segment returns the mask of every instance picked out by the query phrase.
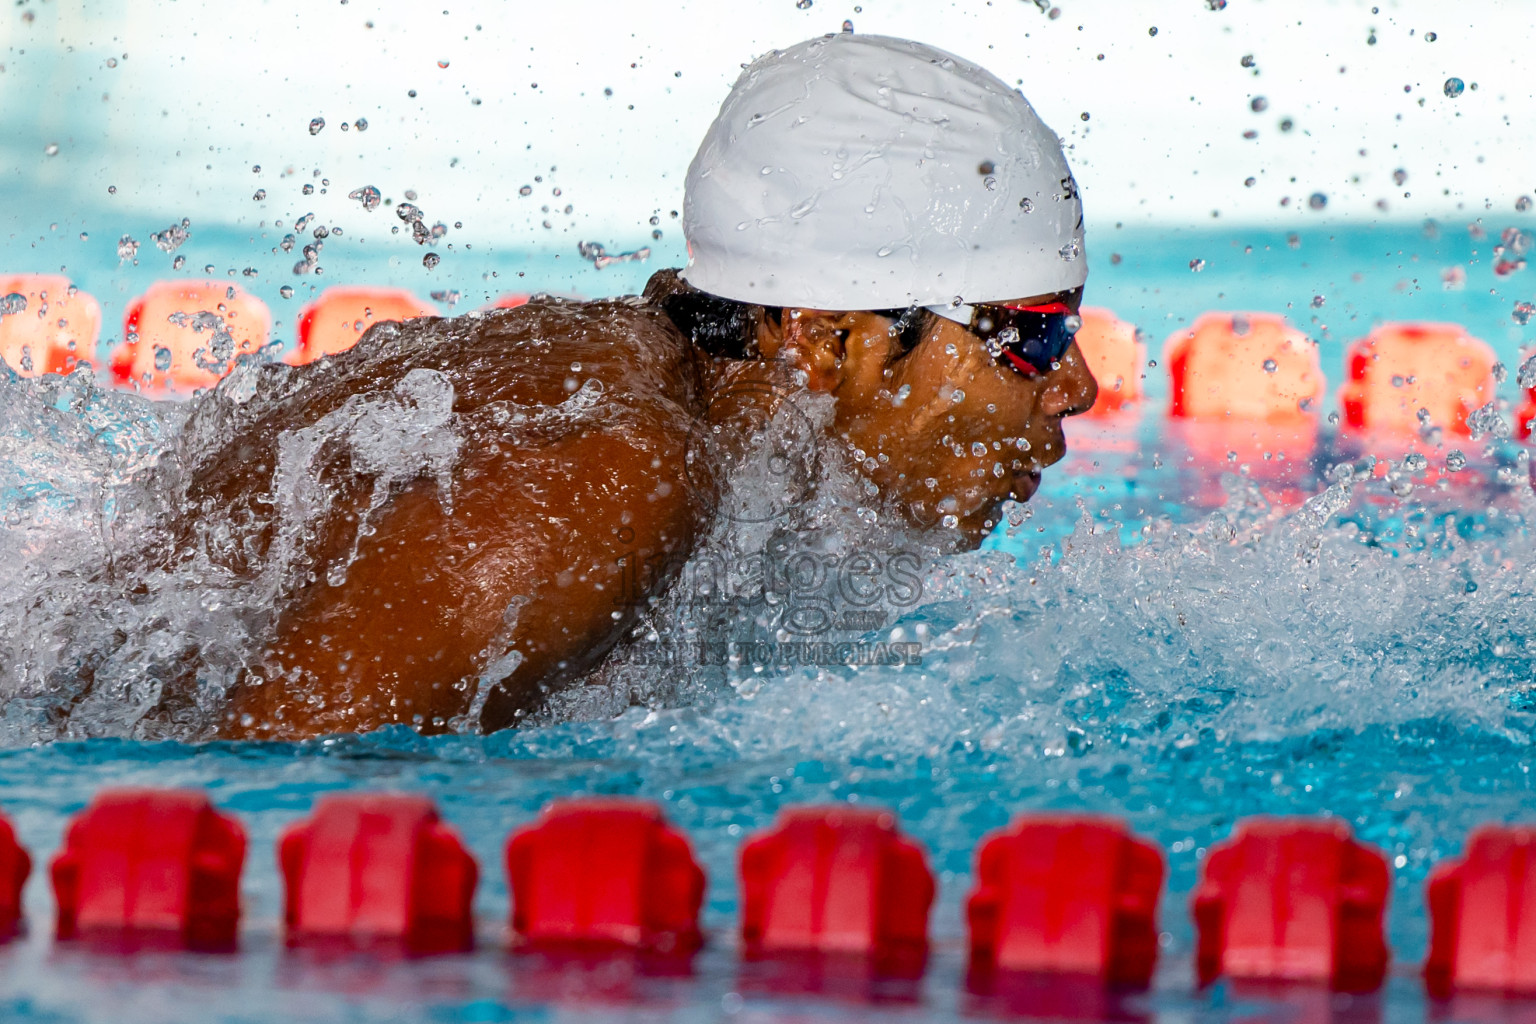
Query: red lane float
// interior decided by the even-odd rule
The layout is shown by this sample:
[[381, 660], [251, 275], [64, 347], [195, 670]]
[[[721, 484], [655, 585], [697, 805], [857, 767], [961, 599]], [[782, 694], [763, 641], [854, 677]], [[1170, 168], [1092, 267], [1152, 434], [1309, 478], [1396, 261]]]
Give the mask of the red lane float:
[[1225, 975], [1240, 979], [1328, 983], [1339, 991], [1368, 992], [1381, 986], [1389, 956], [1382, 929], [1390, 881], [1388, 864], [1380, 852], [1355, 840], [1343, 821], [1257, 818], [1239, 822], [1232, 838], [1211, 848], [1191, 902], [1198, 932], [1197, 969], [1201, 985]]
[[0, 814], [0, 942], [14, 935], [19, 927], [22, 914], [21, 894], [32, 867], [31, 857], [18, 841], [11, 823]]
[[51, 864], [58, 911], [57, 934], [60, 939], [135, 934], [164, 939], [190, 949], [233, 949], [239, 913], [239, 883], [247, 838], [238, 822], [217, 812], [202, 792], [126, 789], [102, 792], [69, 824], [64, 847]]
[[300, 365], [349, 350], [373, 324], [384, 321], [401, 321], [436, 313], [433, 308], [407, 290], [358, 286], [329, 287], [302, 310], [298, 322], [296, 347], [285, 360], [291, 364]]
[[486, 309], [498, 309], [515, 308], [527, 303], [531, 298], [530, 294], [516, 293], [508, 293], [500, 296], [489, 305]]
[[1147, 359], [1145, 346], [1139, 341], [1136, 328], [1131, 324], [1121, 320], [1109, 309], [1085, 307], [1080, 310], [1081, 326], [1075, 336], [1075, 340], [1099, 388], [1098, 397], [1086, 415], [1093, 417], [1106, 417], [1141, 401], [1144, 391], [1141, 384]]
[[110, 368], [115, 383], [151, 394], [185, 393], [216, 385], [233, 367], [238, 356], [256, 352], [268, 342], [273, 318], [265, 304], [238, 286], [218, 281], [159, 281], [130, 303], [125, 314], [125, 340], [112, 353]]
[[534, 824], [512, 834], [505, 848], [507, 876], [512, 896], [511, 928], [521, 944], [560, 947], [618, 947], [665, 954], [691, 952], [703, 943], [698, 921], [706, 879], [685, 836], [669, 826], [657, 804], [623, 797], [558, 801], [548, 805]]
[[37, 376], [47, 373], [68, 373], [80, 362], [93, 362], [101, 326], [101, 309], [96, 299], [74, 287], [68, 278], [60, 275], [21, 274], [0, 276], [0, 358], [21, 376]]
[[479, 869], [455, 832], [441, 822], [432, 801], [423, 797], [396, 794], [346, 795], [322, 798], [311, 817], [286, 829], [279, 842], [279, 863], [285, 880], [285, 922], [289, 941], [336, 940], [398, 943], [411, 952], [425, 953], [469, 950], [473, 944], [472, 901]]
[[1433, 994], [1444, 995], [1459, 987], [1531, 994], [1536, 993], [1536, 827], [1484, 826], [1470, 836], [1463, 857], [1441, 862], [1432, 873], [1426, 886], [1426, 900], [1431, 919], [1431, 944], [1424, 970], [1427, 984]]
[[[1515, 416], [1515, 436], [1527, 441], [1536, 429], [1536, 387], [1522, 389], [1522, 401]], [[1527, 349], [1520, 354], [1521, 366], [1536, 356], [1536, 350]]]
[[1438, 427], [1448, 436], [1469, 437], [1468, 415], [1494, 398], [1496, 387], [1492, 372], [1497, 359], [1490, 347], [1456, 324], [1414, 323], [1386, 323], [1378, 326], [1365, 338], [1351, 345], [1346, 355], [1347, 380], [1338, 393], [1345, 424], [1350, 431], [1388, 435], [1395, 438], [1418, 438], [1423, 427]]
[[922, 848], [898, 832], [894, 815], [888, 812], [848, 806], [794, 808], [781, 811], [773, 827], [742, 845], [739, 859], [742, 937], [749, 956], [760, 957], [781, 953], [852, 954], [890, 965], [897, 971], [920, 970], [927, 953], [927, 921], [936, 886]]
[[983, 841], [977, 852], [976, 886], [967, 900], [971, 971], [983, 975], [999, 971], [1071, 973], [1092, 976], [1111, 986], [1145, 988], [1150, 981], [1158, 953], [1157, 908], [1165, 871], [1162, 855], [1154, 844], [1135, 838], [1123, 822], [1077, 815], [1025, 815]]

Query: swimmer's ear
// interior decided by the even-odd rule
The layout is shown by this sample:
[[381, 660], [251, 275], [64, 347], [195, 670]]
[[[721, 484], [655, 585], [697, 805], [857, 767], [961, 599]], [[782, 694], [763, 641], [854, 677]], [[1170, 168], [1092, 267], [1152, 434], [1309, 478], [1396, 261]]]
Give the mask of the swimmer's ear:
[[849, 312], [838, 315], [835, 324], [843, 339], [843, 351], [836, 391], [840, 400], [850, 400], [860, 403], [873, 399], [888, 384], [887, 373], [892, 361], [900, 354], [901, 347], [897, 336], [892, 334], [893, 320], [886, 316], [871, 312]]
[[787, 308], [782, 311], [780, 326], [782, 342], [775, 356], [806, 374], [807, 387], [813, 390], [828, 392], [835, 391], [841, 382], [845, 332], [839, 329], [838, 321], [843, 314], [803, 308]]
[[861, 391], [866, 383], [877, 389], [892, 345], [886, 327], [888, 321], [875, 313], [832, 313], [825, 310], [785, 309], [782, 320], [782, 344], [777, 355], [804, 373], [808, 387], [815, 391], [841, 391], [850, 383]]

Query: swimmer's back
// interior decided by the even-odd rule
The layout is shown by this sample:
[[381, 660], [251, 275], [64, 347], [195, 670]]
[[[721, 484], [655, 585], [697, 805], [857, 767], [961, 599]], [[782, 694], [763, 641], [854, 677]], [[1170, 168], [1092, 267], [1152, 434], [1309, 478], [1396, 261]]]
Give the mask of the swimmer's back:
[[220, 417], [221, 424], [192, 424], [183, 438], [220, 437], [213, 447], [182, 449], [175, 469], [190, 512], [173, 525], [174, 558], [199, 548], [217, 565], [249, 576], [271, 599], [270, 639], [235, 694], [223, 732], [231, 736], [292, 737], [405, 723], [432, 731], [477, 724], [498, 729], [537, 708], [548, 688], [567, 684], [593, 665], [616, 641], [654, 581], [635, 569], [687, 551], [699, 512], [683, 468], [697, 401], [698, 373], [691, 347], [660, 310], [635, 300], [574, 303], [538, 299], [522, 307], [449, 320], [434, 318], [376, 325], [351, 352], [303, 368], [263, 367], [253, 387], [237, 378], [199, 406], [193, 418]]

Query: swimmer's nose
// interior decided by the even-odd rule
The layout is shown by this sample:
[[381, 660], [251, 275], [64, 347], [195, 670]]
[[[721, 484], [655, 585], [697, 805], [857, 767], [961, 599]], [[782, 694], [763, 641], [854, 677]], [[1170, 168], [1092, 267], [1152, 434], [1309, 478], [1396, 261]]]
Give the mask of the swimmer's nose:
[[1064, 417], [1079, 414], [1092, 407], [1100, 389], [1075, 341], [1064, 354], [1059, 366], [1044, 377], [1044, 387], [1037, 404], [1037, 409], [1047, 416]]

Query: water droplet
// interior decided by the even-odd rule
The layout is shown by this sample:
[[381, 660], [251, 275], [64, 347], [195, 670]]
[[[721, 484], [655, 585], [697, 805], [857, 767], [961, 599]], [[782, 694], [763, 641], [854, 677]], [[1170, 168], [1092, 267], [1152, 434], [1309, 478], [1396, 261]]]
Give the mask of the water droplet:
[[154, 351], [154, 366], [158, 371], [165, 372], [170, 369], [172, 361], [172, 353], [169, 348], [162, 346], [155, 346]]
[[1032, 200], [1026, 197], [1020, 200], [1019, 205], [1020, 209], [1027, 214], [1033, 211], [1034, 207]]
[[1080, 114], [1080, 119], [1085, 122], [1090, 121], [1090, 113], [1085, 111]]
[[190, 220], [184, 217], [180, 223], [171, 225], [161, 232], [153, 233], [151, 237], [156, 247], [167, 253], [172, 253], [190, 238]]
[[49, 143], [44, 150], [45, 155], [50, 157], [58, 155], [59, 150], [59, 145], [56, 143]]
[[261, 202], [265, 200], [267, 196], [266, 189], [257, 189], [253, 196], [253, 201]]
[[183, 268], [186, 263], [186, 257], [182, 255], [178, 255], [173, 258], [172, 265], [173, 269], [178, 270]]
[[[945, 514], [942, 518], [942, 525], [946, 528], [953, 529], [958, 527], [958, 517], [953, 514]], [[801, 1], [808, 4], [810, 0], [803, 0]]]
[[971, 454], [975, 457], [979, 458], [984, 457], [988, 454], [988, 447], [982, 442], [976, 441], [971, 444]]
[[1244, 55], [1240, 60], [1240, 65], [1244, 68], [1252, 68], [1255, 64], [1255, 60], [1252, 54]]
[[280, 296], [285, 299], [291, 299], [294, 294], [294, 289], [288, 285], [284, 285], [280, 287], [279, 292]]
[[1262, 362], [1262, 367], [1266, 373], [1272, 374], [1278, 371], [1278, 364], [1273, 358], [1267, 358]]
[[430, 252], [424, 255], [422, 262], [424, 267], [430, 270], [436, 267], [441, 262], [441, 258], [438, 254]]
[[1058, 254], [1063, 261], [1070, 262], [1077, 260], [1081, 254], [1081, 250], [1079, 245], [1075, 239], [1060, 247]]
[[1265, 111], [1269, 105], [1267, 98], [1263, 96], [1254, 96], [1250, 102], [1250, 106], [1252, 111], [1257, 113]]
[[[1075, 314], [1068, 314], [1063, 321], [1063, 325], [1067, 333], [1074, 335], [1081, 329], [1082, 323], [1081, 317]], [[1008, 330], [1014, 330], [1012, 327]]]
[[123, 235], [120, 239], [117, 245], [117, 251], [120, 261], [131, 259], [135, 257], [139, 248], [139, 243], [129, 235]]
[[447, 69], [450, 65], [450, 60], [437, 60], [437, 66], [441, 69]]
[[1325, 208], [1329, 198], [1323, 193], [1318, 192], [1310, 195], [1308, 201], [1309, 207], [1314, 210], [1321, 210]]
[[382, 195], [376, 187], [369, 185], [355, 190], [348, 194], [348, 198], [360, 202], [366, 211], [371, 212], [379, 206], [382, 200]]
[[1206, 260], [1199, 258], [1189, 260], [1189, 269], [1193, 272], [1198, 273], [1204, 270], [1206, 266]]
[[797, 9], [802, 10], [806, 10], [811, 8], [813, 4], [813, 0], [797, 0], [796, 5]]
[[1294, 127], [1294, 121], [1290, 118], [1283, 118], [1279, 124], [1279, 129], [1283, 132], [1290, 132]]
[[1523, 326], [1529, 323], [1536, 312], [1536, 306], [1529, 302], [1516, 301], [1511, 314], [1515, 322]]
[[1432, 42], [1436, 41], [1438, 37], [1436, 32], [1431, 31], [1425, 33], [1424, 38], [1426, 42]]
[[309, 133], [313, 136], [318, 135], [325, 126], [325, 122], [323, 118], [316, 117], [311, 120], [308, 127]]
[[16, 315], [25, 311], [29, 302], [24, 294], [13, 292], [0, 298], [0, 317], [7, 315]]
[[1522, 195], [1515, 201], [1515, 209], [1519, 212], [1527, 212], [1531, 210], [1533, 205], [1533, 200], [1531, 196], [1527, 195]]
[[1463, 92], [1465, 87], [1464, 83], [1460, 78], [1454, 77], [1449, 77], [1444, 84], [1444, 94], [1450, 98], [1458, 98]]
[[983, 179], [983, 186], [988, 190], [995, 190], [997, 186], [997, 179], [992, 176], [988, 176]]
[[842, 27], [842, 31], [850, 34], [854, 32], [854, 26], [852, 20], [844, 20]]
[[1158, 33], [1158, 28], [1154, 26], [1149, 28], [1148, 32], [1149, 36], [1155, 37]]
[[1244, 180], [1245, 187], [1253, 187], [1256, 183], [1256, 178], [1250, 176]]
[[1220, 11], [1225, 9], [1227, 5], [1227, 0], [1206, 0], [1207, 9], [1211, 11]]
[[114, 68], [117, 66], [118, 62], [116, 58], [108, 58], [106, 61], [106, 66], [110, 68]]
[[1315, 295], [1311, 301], [1311, 308], [1321, 308], [1325, 305], [1326, 297], [1320, 294], [1319, 295]]
[[1451, 472], [1458, 472], [1466, 468], [1467, 462], [1465, 455], [1460, 449], [1453, 449], [1447, 453], [1445, 462], [1447, 470]]
[[1393, 171], [1392, 177], [1395, 185], [1400, 186], [1406, 182], [1408, 175], [1405, 169], [1400, 168]]
[[877, 258], [884, 258], [889, 256], [895, 251], [895, 247], [891, 245], [884, 245], [877, 250], [876, 254]]

